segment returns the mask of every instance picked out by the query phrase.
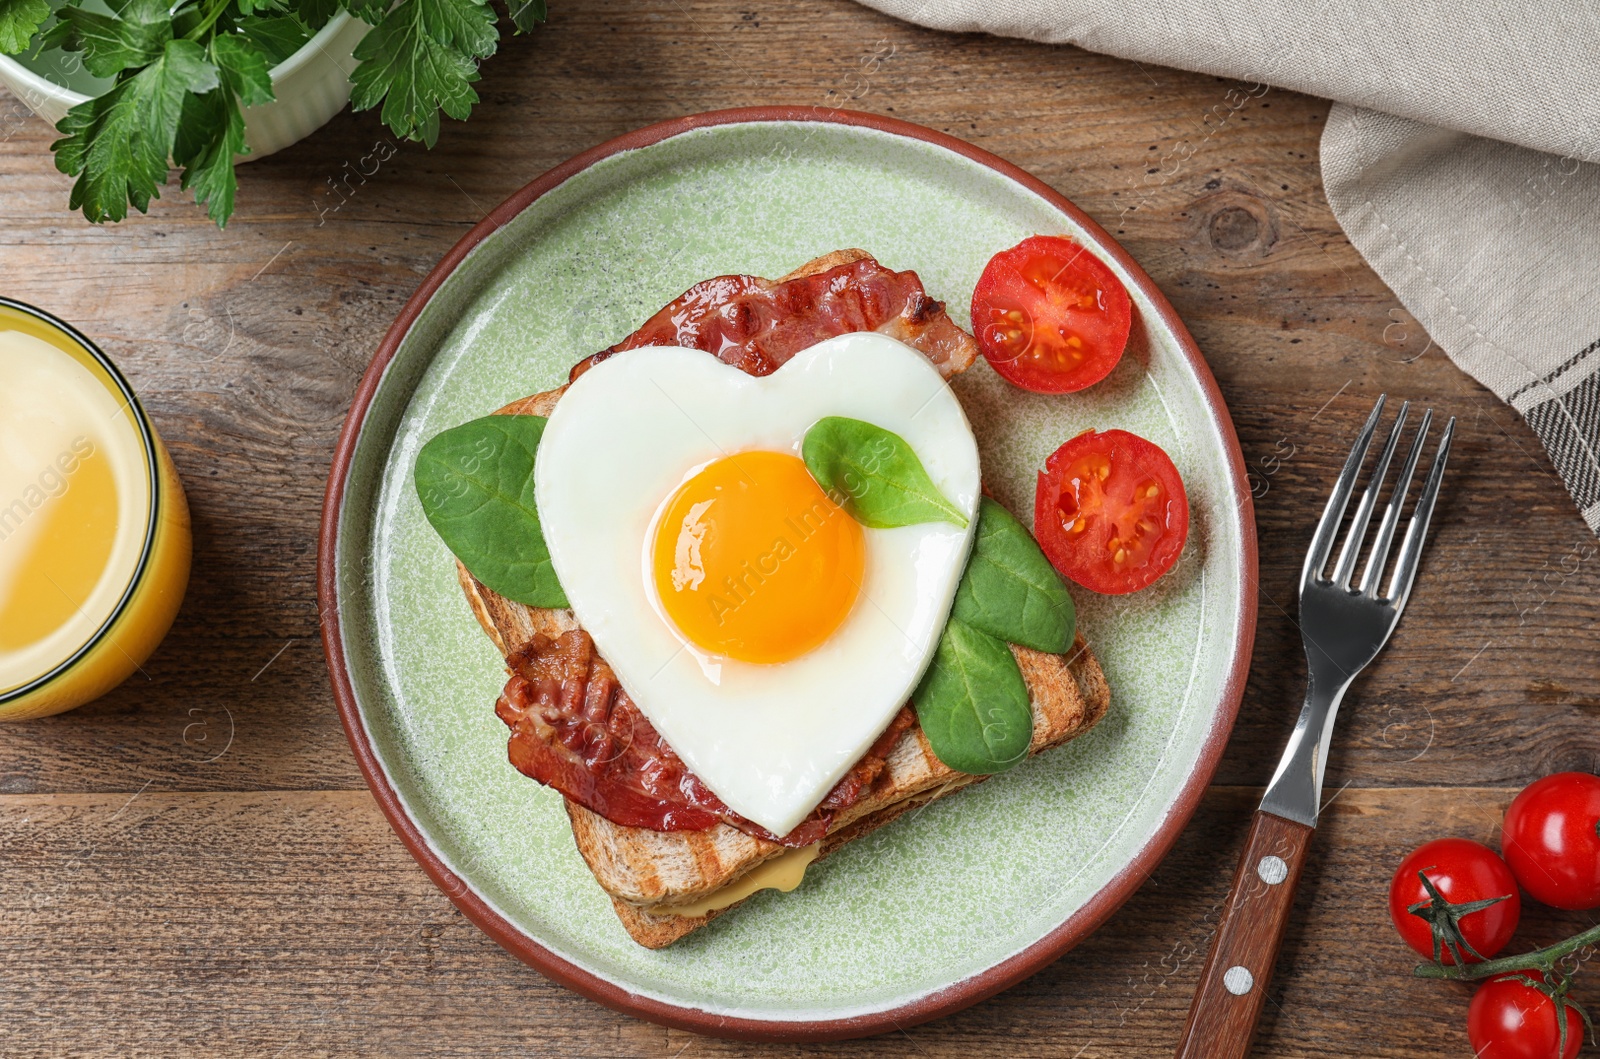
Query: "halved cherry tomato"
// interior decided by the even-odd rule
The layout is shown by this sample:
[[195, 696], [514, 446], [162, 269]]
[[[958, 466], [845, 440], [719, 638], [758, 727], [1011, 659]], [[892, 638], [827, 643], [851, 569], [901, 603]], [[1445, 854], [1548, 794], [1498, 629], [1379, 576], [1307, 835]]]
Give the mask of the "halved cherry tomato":
[[1569, 772], [1550, 775], [1532, 783], [1514, 798], [1504, 817], [1501, 845], [1506, 860], [1516, 878], [1534, 899], [1553, 907], [1570, 910], [1584, 910], [1600, 907], [1600, 798], [1600, 777], [1587, 773]]
[[[1515, 879], [1505, 862], [1489, 847], [1468, 839], [1451, 837], [1426, 842], [1401, 861], [1392, 878], [1388, 901], [1391, 918], [1403, 941], [1419, 954], [1432, 960], [1434, 953], [1433, 929], [1426, 920], [1408, 911], [1412, 905], [1433, 900], [1419, 880], [1419, 872], [1424, 873], [1445, 900], [1454, 906], [1499, 897], [1507, 899], [1460, 917], [1458, 924], [1463, 940], [1483, 958], [1493, 958], [1510, 940], [1520, 920], [1520, 900]], [[1441, 961], [1451, 965], [1456, 959], [1446, 946], [1440, 946]], [[1469, 963], [1478, 961], [1467, 951], [1462, 952]]]
[[1110, 269], [1083, 246], [1058, 236], [1034, 236], [992, 257], [975, 287], [971, 311], [972, 325], [984, 355], [1000, 376], [1027, 390], [1046, 394], [1078, 391], [1106, 377], [1118, 363], [1126, 347], [1131, 325], [1131, 303], [1126, 290]]
[[1088, 430], [1065, 443], [1049, 457], [1037, 483], [1034, 531], [1042, 550], [1060, 573], [1085, 587], [1105, 594], [1123, 594], [1146, 587], [1173, 566], [1186, 541], [1190, 513], [1182, 480], [1168, 455], [1152, 442], [1122, 430], [1099, 432]]
[[[1468, 1039], [1476, 1059], [1573, 1059], [1578, 1055], [1583, 1039], [1583, 1024], [1579, 1015], [1573, 1008], [1562, 1006], [1566, 1024], [1566, 1044], [1558, 1056], [1560, 1033], [1555, 1002], [1550, 996], [1511, 977], [1490, 980], [1478, 988], [1469, 1005], [1467, 1024]], [[1528, 976], [1543, 983], [1543, 975], [1533, 970]]]

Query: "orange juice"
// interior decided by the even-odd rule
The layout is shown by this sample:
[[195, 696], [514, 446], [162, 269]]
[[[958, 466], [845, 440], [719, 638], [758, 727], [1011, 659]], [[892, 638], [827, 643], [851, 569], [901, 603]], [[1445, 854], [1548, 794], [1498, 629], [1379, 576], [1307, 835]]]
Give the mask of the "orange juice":
[[71, 709], [116, 687], [145, 661], [173, 622], [187, 582], [191, 544], [187, 504], [171, 461], [127, 383], [111, 362], [83, 336], [36, 309], [0, 298], [0, 721], [38, 717]]

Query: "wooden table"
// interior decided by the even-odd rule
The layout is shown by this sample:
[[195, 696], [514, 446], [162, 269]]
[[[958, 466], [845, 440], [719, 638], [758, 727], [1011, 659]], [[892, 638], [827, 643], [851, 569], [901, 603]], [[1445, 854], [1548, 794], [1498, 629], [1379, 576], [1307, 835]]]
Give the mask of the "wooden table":
[[[1097, 1057], [1162, 1055], [1174, 1045], [1251, 809], [1291, 726], [1304, 679], [1292, 599], [1310, 523], [1355, 428], [1379, 391], [1429, 401], [1460, 419], [1452, 482], [1418, 590], [1388, 652], [1352, 690], [1328, 770], [1325, 813], [1257, 1044], [1257, 1055], [1467, 1056], [1464, 989], [1409, 979], [1412, 960], [1387, 923], [1385, 887], [1397, 859], [1424, 839], [1454, 833], [1492, 841], [1503, 807], [1521, 784], [1556, 769], [1600, 770], [1600, 656], [1593, 650], [1600, 552], [1527, 426], [1444, 357], [1351, 247], [1327, 209], [1316, 165], [1326, 102], [1274, 90], [1235, 108], [1230, 83], [1056, 47], [921, 31], [841, 0], [758, 9], [724, 0], [555, 2], [549, 24], [488, 61], [472, 121], [446, 124], [434, 151], [407, 144], [364, 179], [351, 171], [389, 135], [372, 114], [342, 114], [309, 140], [243, 170], [238, 214], [220, 233], [172, 186], [149, 216], [98, 229], [65, 210], [69, 181], [55, 171], [43, 122], [7, 120], [0, 162], [0, 290], [73, 320], [120, 361], [144, 396], [186, 481], [196, 527], [194, 578], [175, 629], [145, 671], [105, 700], [62, 717], [0, 728], [0, 1054], [52, 1056], [727, 1056], [757, 1054]], [[1039, 976], [962, 1014], [884, 1038], [819, 1047], [759, 1047], [696, 1037], [623, 1017], [555, 986], [508, 955], [459, 915], [403, 851], [365, 789], [334, 713], [317, 632], [314, 535], [332, 446], [355, 383], [390, 320], [430, 267], [494, 203], [565, 157], [639, 125], [700, 110], [761, 103], [828, 104], [890, 113], [962, 136], [1031, 170], [1097, 217], [1143, 263], [1193, 330], [1225, 393], [1256, 480], [1261, 604], [1253, 678], [1213, 788], [1169, 859], [1101, 932]], [[1530, 908], [1516, 945], [1542, 943], [1590, 920]]]

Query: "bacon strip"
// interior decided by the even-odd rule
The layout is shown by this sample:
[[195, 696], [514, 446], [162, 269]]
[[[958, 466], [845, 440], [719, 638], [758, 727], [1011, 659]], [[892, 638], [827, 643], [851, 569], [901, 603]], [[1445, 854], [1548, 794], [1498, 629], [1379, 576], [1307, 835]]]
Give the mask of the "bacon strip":
[[572, 379], [615, 352], [649, 346], [678, 346], [706, 351], [754, 376], [768, 375], [800, 351], [826, 339], [847, 333], [876, 330], [922, 351], [946, 378], [968, 368], [978, 353], [976, 341], [949, 318], [942, 303], [927, 295], [915, 271], [894, 272], [861, 251], [842, 252], [843, 262], [817, 272], [776, 281], [745, 275], [720, 276], [697, 283], [617, 344], [582, 361], [572, 369]]
[[882, 771], [886, 757], [902, 733], [914, 723], [912, 711], [904, 706], [870, 749], [834, 787], [813, 812], [786, 836], [778, 837], [733, 812], [698, 779], [654, 729], [595, 650], [587, 631], [572, 629], [554, 639], [538, 633], [506, 659], [512, 673], [496, 706], [497, 715], [511, 730], [509, 760], [520, 771], [617, 824], [661, 831], [705, 830], [722, 821], [758, 838], [794, 847], [810, 845], [825, 835], [834, 816], [854, 803]]

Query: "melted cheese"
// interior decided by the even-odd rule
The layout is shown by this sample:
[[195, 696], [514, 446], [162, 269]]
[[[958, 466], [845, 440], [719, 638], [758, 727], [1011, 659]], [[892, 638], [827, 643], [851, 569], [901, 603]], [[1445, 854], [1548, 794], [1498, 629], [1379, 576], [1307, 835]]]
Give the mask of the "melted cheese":
[[725, 908], [763, 889], [776, 889], [782, 892], [790, 892], [800, 884], [807, 868], [820, 854], [820, 842], [812, 845], [792, 850], [759, 865], [737, 880], [699, 900], [686, 905], [650, 906], [644, 910], [653, 915], [670, 915], [694, 918]]

